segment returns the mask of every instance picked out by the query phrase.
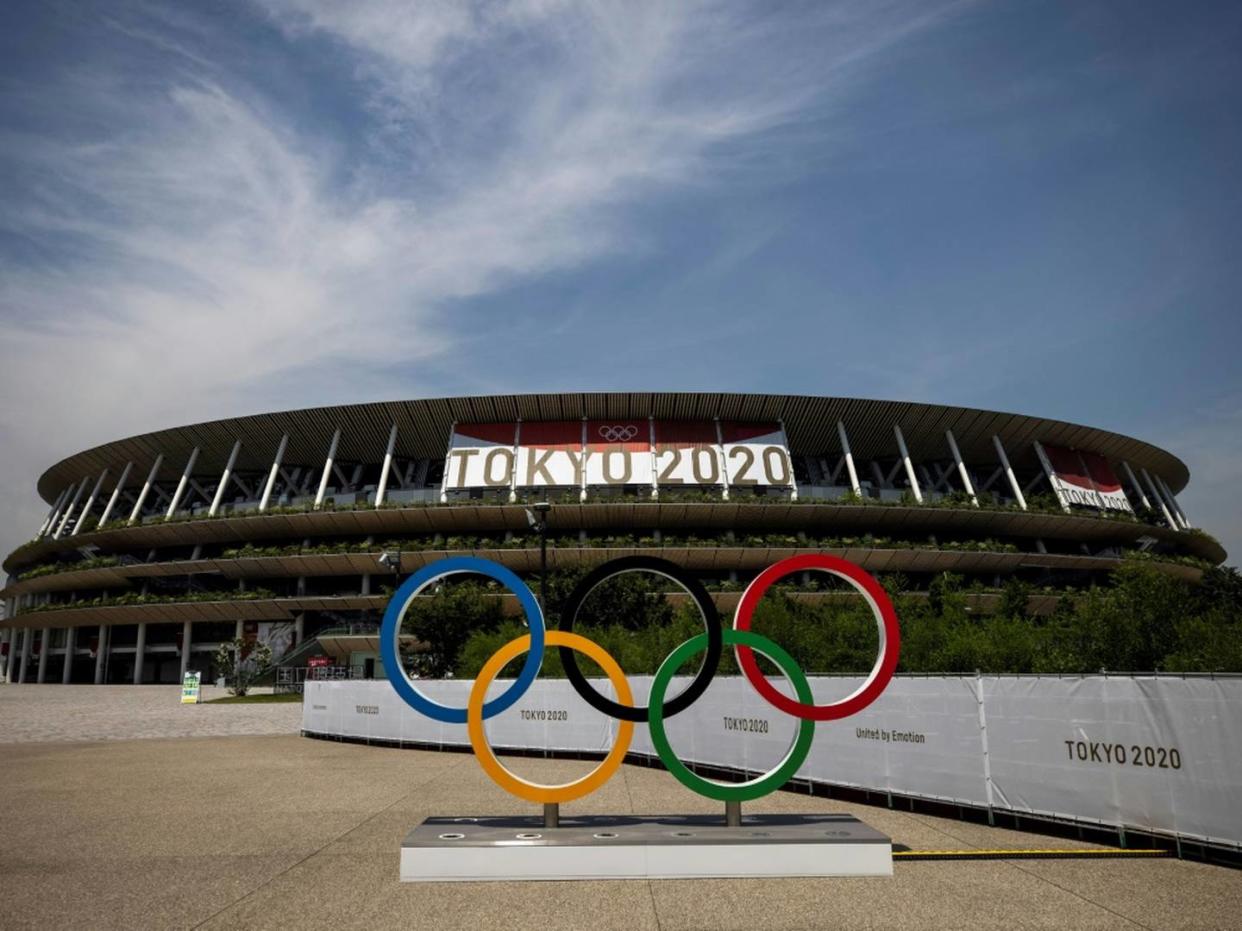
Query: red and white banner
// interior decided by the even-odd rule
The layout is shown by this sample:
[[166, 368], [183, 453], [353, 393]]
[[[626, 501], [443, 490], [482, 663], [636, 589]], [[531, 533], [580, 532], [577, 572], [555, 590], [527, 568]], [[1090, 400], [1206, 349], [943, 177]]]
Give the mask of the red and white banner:
[[588, 485], [651, 485], [653, 476], [652, 445], [651, 441], [652, 425], [647, 418], [625, 420], [589, 420], [586, 425], [586, 480]]
[[792, 468], [785, 436], [779, 424], [717, 423], [713, 421], [652, 421], [646, 418], [456, 425], [446, 457], [445, 490], [458, 490], [471, 488], [688, 485], [793, 485]]
[[509, 487], [512, 481], [517, 424], [512, 423], [458, 425], [454, 430], [446, 458], [445, 487], [449, 489], [483, 487]]
[[737, 486], [763, 485], [788, 486], [792, 484], [792, 467], [783, 430], [779, 424], [753, 424], [722, 422], [721, 435], [730, 484]]
[[1053, 490], [1062, 504], [1132, 512], [1132, 508], [1114, 472], [1106, 460], [1098, 454], [1038, 443], [1035, 447]]

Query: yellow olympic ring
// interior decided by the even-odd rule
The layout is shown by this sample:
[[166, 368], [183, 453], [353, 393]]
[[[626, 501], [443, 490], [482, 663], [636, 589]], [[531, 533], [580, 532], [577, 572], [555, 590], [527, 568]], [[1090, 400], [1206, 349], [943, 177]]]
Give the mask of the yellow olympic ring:
[[[560, 785], [547, 785], [529, 782], [515, 775], [501, 764], [490, 747], [483, 727], [483, 704], [488, 686], [509, 661], [530, 649], [530, 634], [511, 641], [500, 648], [481, 669], [472, 687], [467, 707], [467, 722], [469, 738], [477, 758], [484, 770], [498, 786], [514, 795], [534, 803], [559, 803], [572, 801], [588, 794], [602, 785], [617, 771], [628, 751], [633, 731], [633, 721], [623, 721], [619, 724], [616, 743], [602, 762], [591, 772], [579, 779]], [[589, 657], [601, 667], [616, 690], [619, 703], [633, 707], [633, 697], [627, 680], [619, 665], [604, 648], [580, 635], [548, 629], [545, 634], [546, 645], [568, 647]]]

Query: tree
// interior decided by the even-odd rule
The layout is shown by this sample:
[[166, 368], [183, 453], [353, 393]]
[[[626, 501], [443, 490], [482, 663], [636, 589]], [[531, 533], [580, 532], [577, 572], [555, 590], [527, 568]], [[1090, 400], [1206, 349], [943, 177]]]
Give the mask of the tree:
[[430, 597], [414, 599], [410, 604], [401, 631], [416, 638], [421, 646], [405, 654], [410, 670], [426, 677], [443, 678], [454, 673], [463, 647], [473, 634], [496, 631], [503, 619], [503, 611], [498, 589], [494, 591], [472, 581], [441, 584]]
[[272, 650], [266, 643], [238, 638], [220, 644], [214, 655], [215, 669], [225, 677], [230, 693], [236, 696], [246, 695], [256, 679], [272, 664]]

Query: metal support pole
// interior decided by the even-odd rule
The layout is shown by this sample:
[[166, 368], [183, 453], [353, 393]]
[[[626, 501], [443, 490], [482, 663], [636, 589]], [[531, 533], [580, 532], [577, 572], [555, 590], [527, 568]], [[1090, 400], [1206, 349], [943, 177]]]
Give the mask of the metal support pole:
[[259, 506], [259, 512], [266, 512], [270, 499], [288, 443], [288, 434], [282, 434], [269, 474]]
[[331, 440], [327, 454], [322, 476], [314, 503], [314, 510], [320, 509], [323, 503], [335, 460], [341, 433], [339, 426], [335, 431]]
[[1141, 484], [1138, 480], [1128, 462], [1123, 460], [1121, 463], [1123, 469], [1127, 475], [1132, 486], [1138, 493], [1142, 506], [1151, 511], [1151, 504]]
[[66, 639], [64, 651], [64, 663], [62, 671], [62, 684], [69, 684], [71, 681], [74, 656], [76, 645], [76, 627], [68, 627], [66, 630]]
[[862, 485], [858, 485], [858, 471], [853, 464], [853, 454], [850, 450], [850, 437], [846, 437], [846, 424], [837, 420], [837, 436], [841, 438], [841, 451], [846, 460], [846, 472], [850, 473], [850, 488], [852, 492], [862, 499]]
[[112, 512], [116, 504], [133, 467], [133, 462], [129, 461], [124, 468], [105, 509], [101, 516], [98, 526], [102, 527], [106, 523]]
[[391, 427], [386, 449], [382, 465], [381, 472], [375, 495], [375, 508], [381, 507], [386, 493], [388, 481], [391, 470], [398, 430], [398, 425], [394, 422]]
[[137, 626], [137, 635], [135, 651], [135, 661], [133, 676], [133, 684], [138, 685], [142, 684], [146, 640], [147, 622], [139, 622]]
[[180, 504], [191, 476], [200, 449], [196, 446], [192, 450], [184, 468], [182, 475], [170, 502], [165, 517], [166, 522], [172, 518]]
[[[792, 456], [787, 456], [789, 471], [790, 486], [791, 490], [790, 500], [798, 501], [798, 491], [797, 482], [793, 466]], [[786, 452], [788, 449], [788, 440], [784, 422], [782, 418], [779, 422], [781, 436]]]
[[554, 829], [559, 827], [559, 803], [544, 803], [543, 809], [544, 829]]
[[69, 520], [72, 516], [77, 504], [86, 488], [89, 481], [89, 476], [79, 484], [69, 504], [61, 518], [53, 535], [53, 539], [59, 539], [63, 533]]
[[725, 815], [727, 827], [740, 827], [742, 819], [741, 808], [741, 802], [736, 800], [730, 800], [725, 802]]
[[187, 620], [183, 622], [180, 671], [180, 679], [183, 683], [188, 667], [192, 644], [192, 625], [191, 621]]
[[76, 536], [82, 528], [84, 522], [95, 502], [108, 473], [108, 469], [106, 467], [100, 474], [87, 500], [70, 536]]
[[137, 521], [146, 498], [156, 478], [163, 461], [164, 456], [161, 452], [156, 458], [145, 482], [139, 494], [129, 518], [127, 524], [132, 525]]
[[1150, 475], [1146, 469], [1143, 467], [1140, 471], [1147, 484], [1152, 496], [1158, 503], [1166, 521], [1171, 529], [1178, 530], [1180, 526], [1175, 519], [1163, 499]]
[[923, 498], [916, 474], [901, 430], [898, 424], [894, 424], [894, 432], [908, 481], [915, 498], [919, 504], [923, 504]]
[[724, 449], [723, 435], [720, 421], [717, 416], [714, 421], [717, 442], [716, 451], [722, 487], [722, 500], [729, 500], [729, 478], [727, 461]]
[[[1038, 457], [1048, 482], [1054, 493], [1063, 511], [1068, 514], [1072, 512], [1071, 507], [1066, 495], [1062, 491], [1057, 480], [1057, 474], [1043, 446], [1038, 441], [1034, 441], [1032, 446]], [[1083, 465], [1084, 473], [1087, 469]]]
[[107, 636], [107, 627], [100, 623], [98, 637], [94, 678], [94, 684], [99, 685], [103, 682]]
[[999, 436], [994, 434], [993, 441], [997, 454], [1014, 496], [1022, 510], [1028, 510], [1027, 504]]
[[1174, 514], [1178, 519], [1184, 529], [1191, 529], [1191, 526], [1169, 486], [1161, 476], [1157, 475], [1155, 478], [1157, 485], [1162, 492]]
[[54, 526], [65, 499], [68, 495], [69, 489], [65, 488], [55, 499], [47, 517], [36, 535], [36, 539], [42, 538]]
[[649, 415], [648, 420], [648, 434], [651, 459], [652, 477], [652, 500], [658, 500], [659, 496], [659, 488], [658, 475], [659, 471], [655, 421], [654, 416]]
[[966, 491], [975, 507], [980, 505], [970, 477], [965, 465], [952, 430], [946, 430], [945, 436], [955, 461], [964, 490]]
[[540, 570], [539, 599], [540, 609], [544, 616], [545, 622], [548, 615], [546, 599], [547, 553], [547, 518], [545, 514], [539, 523], [541, 571]]
[[230, 481], [241, 446], [241, 441], [237, 438], [233, 446], [215, 493], [208, 512], [208, 517], [213, 517], [217, 514]]

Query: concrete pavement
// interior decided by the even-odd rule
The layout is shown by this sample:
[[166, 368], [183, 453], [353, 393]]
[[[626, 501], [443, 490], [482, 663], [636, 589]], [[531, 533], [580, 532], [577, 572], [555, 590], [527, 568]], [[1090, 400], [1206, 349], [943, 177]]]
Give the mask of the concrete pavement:
[[[395, 750], [280, 735], [0, 745], [0, 927], [199, 928], [559, 928], [678, 929], [907, 928], [1232, 928], [1242, 917], [1242, 872], [1180, 861], [898, 862], [893, 879], [398, 884], [398, 847], [406, 831], [425, 816], [530, 813], [530, 807], [493, 787], [470, 754]], [[912, 848], [1045, 846], [1049, 839], [928, 816], [779, 793], [746, 807], [748, 811], [849, 811]], [[710, 812], [718, 806], [689, 792], [660, 770], [626, 766], [598, 794], [564, 809], [566, 813]], [[546, 781], [563, 781], [582, 773], [591, 763], [523, 758], [508, 761], [518, 773]]]

